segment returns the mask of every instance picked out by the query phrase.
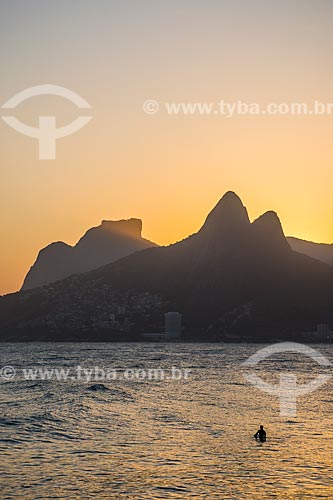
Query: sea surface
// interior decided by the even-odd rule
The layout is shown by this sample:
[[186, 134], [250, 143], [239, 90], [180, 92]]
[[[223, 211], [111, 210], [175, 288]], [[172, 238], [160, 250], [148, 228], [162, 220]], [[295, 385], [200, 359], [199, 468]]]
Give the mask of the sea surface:
[[[280, 416], [279, 398], [261, 391], [246, 380], [244, 374], [253, 371], [241, 365], [247, 358], [265, 346], [256, 344], [144, 344], [82, 343], [74, 344], [1, 344], [0, 365], [15, 368], [16, 375], [7, 367], [0, 382], [0, 499], [7, 499], [192, 499], [333, 499], [333, 388], [331, 379], [319, 389], [298, 399], [296, 416]], [[297, 375], [299, 384], [307, 384], [321, 373], [329, 374], [330, 368], [321, 366], [307, 356], [295, 354], [276, 354], [259, 363], [254, 369], [255, 373], [268, 383], [278, 384], [283, 371]], [[172, 367], [190, 370], [186, 379], [148, 379], [147, 370], [163, 369], [168, 378]], [[46, 369], [50, 370], [50, 380], [27, 380], [27, 369]], [[333, 345], [317, 345], [311, 347], [333, 361]], [[267, 441], [263, 444], [252, 438], [261, 423], [267, 431]], [[69, 370], [69, 380], [54, 380], [54, 368]], [[95, 371], [91, 380], [77, 376], [77, 366]], [[101, 369], [109, 375], [103, 379]]]

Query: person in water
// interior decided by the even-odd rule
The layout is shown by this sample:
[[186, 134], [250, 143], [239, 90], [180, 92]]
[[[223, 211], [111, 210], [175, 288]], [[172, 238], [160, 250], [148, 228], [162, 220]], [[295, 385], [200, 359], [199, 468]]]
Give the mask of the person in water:
[[263, 427], [263, 425], [260, 425], [260, 429], [254, 434], [254, 438], [262, 442], [266, 441], [266, 432]]

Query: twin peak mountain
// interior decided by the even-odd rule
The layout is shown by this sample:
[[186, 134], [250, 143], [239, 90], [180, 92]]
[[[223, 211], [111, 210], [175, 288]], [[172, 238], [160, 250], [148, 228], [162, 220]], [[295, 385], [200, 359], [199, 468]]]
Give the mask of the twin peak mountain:
[[[23, 283], [22, 290], [31, 289], [61, 280], [71, 275], [88, 272], [111, 263], [136, 252], [151, 247], [157, 247], [156, 244], [142, 237], [142, 220], [132, 218], [128, 220], [112, 221], [102, 221], [101, 225], [88, 230], [75, 246], [71, 246], [63, 242], [55, 242], [40, 251], [36, 261], [29, 271]], [[227, 192], [210, 213], [201, 229], [195, 236], [190, 237], [191, 244], [198, 253], [198, 259], [210, 258], [212, 256], [220, 257], [228, 255], [232, 256], [256, 252], [258, 257], [263, 252], [287, 252], [291, 250], [283, 232], [281, 224], [275, 212], [267, 212], [251, 224], [246, 209], [237, 195], [232, 192]], [[181, 241], [180, 246], [188, 245]]]

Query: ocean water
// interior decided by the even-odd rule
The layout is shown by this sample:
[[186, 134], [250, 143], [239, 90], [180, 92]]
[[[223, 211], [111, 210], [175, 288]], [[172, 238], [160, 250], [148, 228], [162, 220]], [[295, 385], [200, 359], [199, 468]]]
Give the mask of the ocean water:
[[[15, 378], [2, 378], [0, 384], [0, 499], [166, 499], [312, 499], [333, 498], [333, 443], [332, 418], [333, 404], [332, 379], [319, 389], [298, 399], [296, 416], [280, 416], [278, 397], [265, 393], [251, 385], [243, 376], [248, 370], [241, 365], [251, 355], [265, 346], [253, 344], [35, 344], [1, 344], [0, 365], [16, 368]], [[271, 356], [255, 368], [256, 373], [269, 383], [279, 383], [279, 373], [290, 372], [297, 375], [299, 383], [308, 383], [319, 373], [329, 370], [303, 355], [285, 354]], [[72, 374], [68, 380], [27, 380], [23, 370], [45, 368], [49, 368], [52, 379], [55, 368], [68, 370]], [[164, 369], [168, 374], [172, 367], [190, 370], [187, 379], [149, 380], [143, 378], [146, 369]], [[99, 380], [94, 371], [91, 380], [77, 377], [77, 365], [89, 369], [98, 367], [96, 374], [117, 372], [117, 378]], [[259, 443], [252, 437], [260, 424], [264, 424], [268, 437], [266, 443]], [[312, 347], [333, 361], [333, 345]], [[133, 370], [134, 378], [124, 376], [126, 368]]]

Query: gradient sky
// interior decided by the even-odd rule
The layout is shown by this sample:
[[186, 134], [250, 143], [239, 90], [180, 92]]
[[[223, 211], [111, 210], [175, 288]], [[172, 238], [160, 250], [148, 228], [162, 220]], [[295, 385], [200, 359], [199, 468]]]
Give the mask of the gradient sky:
[[[263, 104], [269, 102], [333, 102], [332, 42], [333, 1], [329, 0], [244, 0], [240, 1], [206, 0], [117, 0], [2, 0], [0, 8], [0, 59], [1, 63], [0, 104], [27, 87], [49, 83], [67, 87], [85, 98], [92, 106], [93, 120], [82, 130], [57, 142], [57, 160], [39, 161], [37, 141], [19, 134], [0, 121], [1, 147], [0, 201], [1, 227], [0, 294], [17, 290], [40, 248], [60, 239], [73, 245], [89, 227], [98, 225], [102, 219], [141, 217], [144, 223], [144, 236], [161, 244], [174, 242], [197, 230], [208, 212], [228, 189], [241, 195], [252, 219], [270, 208], [278, 212], [286, 234], [321, 242], [333, 242], [333, 183], [332, 116], [241, 116], [230, 119], [219, 116], [169, 116], [162, 111], [151, 117], [142, 112], [142, 102], [151, 98], [161, 102], [239, 100]], [[55, 114], [60, 124], [66, 124], [81, 114], [72, 104], [58, 97], [39, 97], [20, 105], [14, 115], [27, 123], [37, 124], [38, 115]]]

